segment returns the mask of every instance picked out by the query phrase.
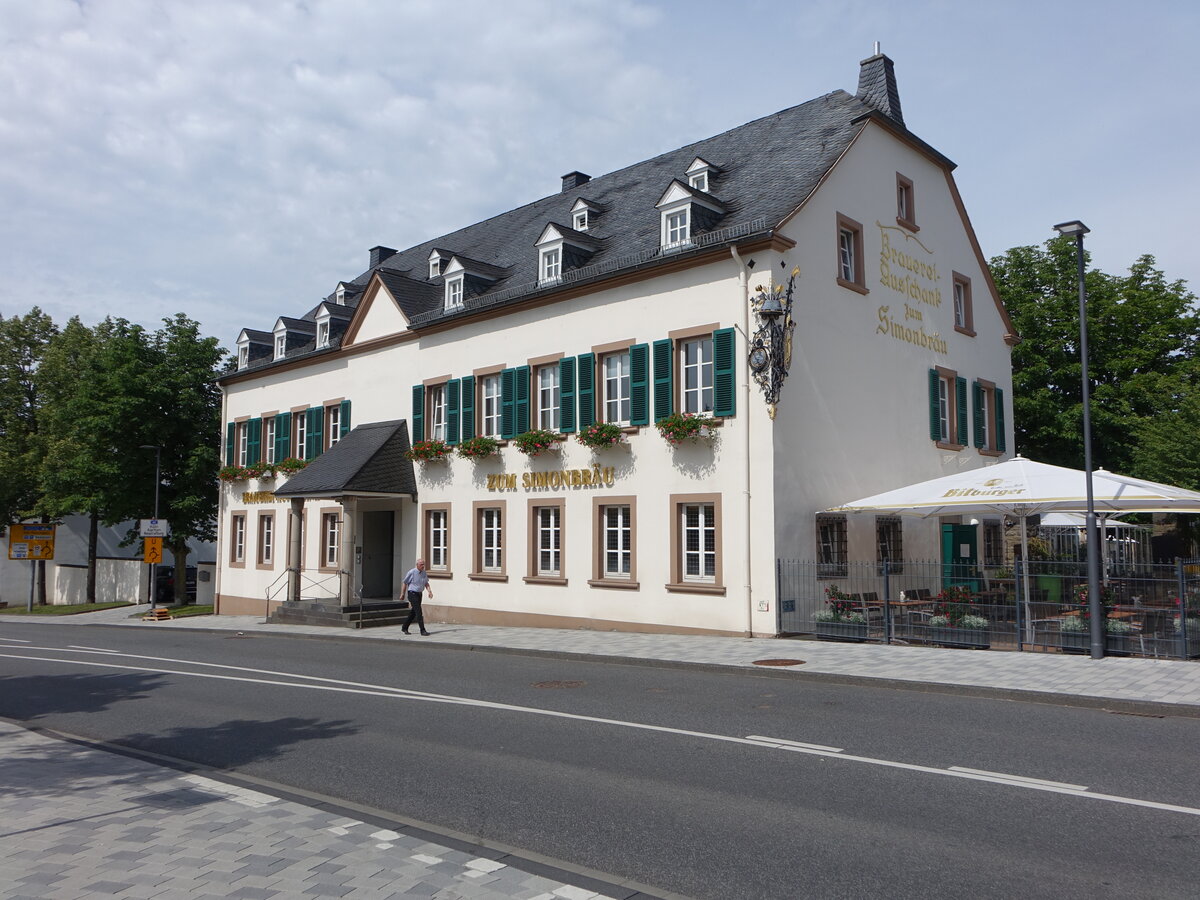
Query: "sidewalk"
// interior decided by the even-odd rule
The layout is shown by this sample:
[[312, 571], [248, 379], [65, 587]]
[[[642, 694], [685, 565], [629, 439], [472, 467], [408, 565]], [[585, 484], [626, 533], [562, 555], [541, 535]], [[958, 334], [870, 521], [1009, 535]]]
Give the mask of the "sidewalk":
[[[846, 678], [1016, 692], [1047, 700], [1072, 698], [1174, 706], [1179, 714], [1200, 716], [1200, 664], [1191, 661], [1111, 657], [1096, 661], [1085, 656], [1051, 653], [962, 650], [898, 645], [856, 644], [790, 639], [719, 637], [600, 631], [458, 625], [430, 623], [431, 637], [405, 636], [397, 626], [359, 630], [267, 624], [259, 616], [207, 616], [152, 623], [130, 617], [134, 608], [119, 608], [81, 615], [52, 618], [2, 617], [0, 626], [12, 621], [54, 622], [65, 625], [106, 624], [146, 629], [156, 628], [269, 633], [361, 640], [396, 640], [485, 649], [524, 651], [651, 663], [731, 667], [806, 677], [813, 674]], [[757, 660], [800, 660], [795, 666], [766, 668], [755, 665]]]
[[617, 887], [600, 894], [586, 877], [573, 878], [574, 885], [529, 871], [551, 868], [467, 843], [454, 848], [415, 829], [383, 826], [263, 792], [42, 735], [0, 721], [0, 885], [0, 899], [83, 900], [114, 897], [165, 900], [266, 900], [273, 897], [418, 898], [425, 900], [581, 900], [648, 897], [634, 889]]

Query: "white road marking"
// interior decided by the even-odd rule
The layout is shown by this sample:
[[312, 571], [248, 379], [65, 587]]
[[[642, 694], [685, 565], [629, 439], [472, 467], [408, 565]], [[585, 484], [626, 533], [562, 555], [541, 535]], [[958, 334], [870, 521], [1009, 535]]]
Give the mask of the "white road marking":
[[27, 640], [11, 638], [7, 637], [0, 637], [0, 640], [18, 643], [27, 644], [31, 643], [31, 641]]
[[87, 651], [115, 654], [119, 653], [119, 651], [103, 648], [97, 648], [78, 645], [68, 645], [68, 648]]
[[1064, 790], [1075, 791], [1088, 791], [1087, 786], [1056, 782], [1023, 776], [993, 772], [957, 766], [953, 766], [948, 768], [953, 771], [970, 773], [981, 776], [989, 776], [993, 779], [1002, 782], [1016, 782], [1060, 788]]
[[807, 750], [815, 750], [830, 753], [841, 753], [844, 749], [822, 745], [756, 735], [749, 735], [746, 740], [766, 746], [775, 747], [779, 749], [799, 748]]
[[[1200, 809], [1121, 796], [1093, 793], [1038, 780], [1012, 777], [956, 768], [940, 768], [871, 757], [832, 752], [828, 749], [812, 749], [797, 742], [785, 745], [772, 739], [765, 741], [650, 724], [604, 718], [490, 701], [444, 695], [295, 674], [179, 660], [167, 660], [181, 663], [294, 677], [325, 683], [313, 684], [129, 665], [97, 661], [39, 657], [0, 653], [0, 658], [17, 659], [209, 679], [382, 697], [468, 706], [578, 721], [770, 749], [780, 749], [802, 754], [939, 776], [994, 783], [1007, 787], [1070, 795], [1077, 798], [1110, 802], [1196, 816], [1200, 816]], [[56, 648], [19, 648], [52, 650]], [[162, 658], [150, 657], [135, 657], [157, 660]]]

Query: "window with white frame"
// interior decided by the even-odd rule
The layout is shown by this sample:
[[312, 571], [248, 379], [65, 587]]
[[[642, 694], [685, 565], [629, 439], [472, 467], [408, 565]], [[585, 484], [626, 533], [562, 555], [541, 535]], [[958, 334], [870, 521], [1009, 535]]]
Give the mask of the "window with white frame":
[[946, 376], [938, 378], [938, 421], [941, 441], [948, 443], [954, 443], [953, 425], [954, 421], [953, 379]]
[[896, 176], [897, 184], [897, 222], [912, 230], [918, 230], [915, 218], [914, 187], [913, 181], [897, 172]]
[[244, 467], [248, 465], [248, 444], [249, 422], [242, 422], [237, 424], [237, 438], [238, 442], [237, 453], [237, 464]]
[[282, 359], [286, 353], [286, 333], [276, 334], [275, 341], [275, 359]]
[[536, 534], [537, 558], [536, 575], [544, 577], [559, 577], [561, 573], [561, 506], [536, 508]]
[[445, 287], [445, 308], [449, 310], [463, 307], [463, 299], [464, 277], [459, 275], [458, 277], [447, 279]]
[[426, 559], [430, 571], [443, 572], [448, 569], [449, 559], [449, 544], [448, 509], [434, 509], [428, 511], [426, 525]]
[[432, 256], [429, 260], [429, 278], [437, 278], [441, 273], [441, 260], [440, 256]]
[[839, 285], [863, 294], [868, 293], [865, 276], [865, 262], [862, 224], [840, 213], [836, 213], [837, 231], [837, 281]]
[[974, 337], [971, 280], [966, 276], [954, 271], [952, 278], [954, 325], [956, 331]]
[[680, 343], [681, 408], [684, 413], [693, 414], [710, 414], [714, 408], [714, 392], [713, 339], [709, 336], [685, 340]]
[[329, 341], [330, 329], [328, 321], [322, 321], [317, 324], [317, 331], [316, 348], [324, 348], [329, 346]]
[[611, 505], [602, 508], [602, 577], [608, 579], [630, 579], [632, 571], [632, 531], [631, 510], [628, 505]]
[[246, 515], [234, 515], [231, 519], [231, 540], [230, 544], [231, 562], [236, 563], [243, 563], [245, 559], [246, 521]]
[[249, 349], [248, 345], [239, 346], [238, 357], [238, 364], [239, 368], [247, 368], [249, 361]]
[[972, 386], [974, 405], [974, 445], [982, 452], [989, 455], [1002, 453], [1005, 448], [1005, 439], [1002, 433], [1003, 425], [1003, 392], [992, 382], [981, 379], [977, 379]]
[[838, 240], [839, 252], [839, 275], [844, 281], [853, 282], [855, 278], [856, 267], [855, 238], [854, 234], [850, 229], [842, 228], [839, 232]]
[[931, 426], [930, 435], [940, 448], [958, 450], [967, 443], [967, 388], [965, 380], [958, 377], [957, 372], [939, 367], [930, 370], [930, 404]]
[[268, 566], [273, 564], [274, 534], [274, 516], [270, 514], [259, 516], [258, 564]]
[[663, 246], [667, 248], [678, 247], [685, 245], [690, 241], [690, 209], [686, 206], [677, 210], [664, 213], [663, 230]]
[[345, 300], [346, 292], [344, 284], [339, 284], [335, 293], [335, 302], [339, 305], [345, 305]]
[[268, 465], [280, 461], [276, 459], [276, 439], [277, 433], [275, 416], [269, 416], [264, 421], [263, 429], [264, 435], [263, 440], [265, 445], [263, 455], [264, 460]]
[[339, 560], [340, 534], [340, 518], [338, 513], [324, 513], [322, 517], [322, 566], [326, 568], [336, 568]]
[[497, 437], [501, 434], [501, 379], [499, 374], [483, 376], [479, 380], [480, 402], [480, 436]]
[[694, 189], [705, 192], [709, 191], [708, 182], [708, 170], [693, 173], [689, 178], [689, 185]]
[[293, 412], [291, 419], [295, 438], [293, 446], [293, 456], [297, 459], [302, 460], [306, 458], [306, 452], [307, 422], [306, 411], [302, 410], [298, 412]]
[[446, 387], [443, 383], [428, 388], [428, 437], [432, 440], [446, 440], [447, 411]]
[[479, 530], [480, 536], [480, 549], [479, 570], [484, 573], [497, 574], [503, 572], [503, 544], [502, 509], [489, 507], [480, 510]]
[[561, 402], [559, 365], [555, 364], [540, 367], [537, 371], [537, 420], [539, 428], [556, 431], [560, 428], [560, 414]]
[[714, 505], [710, 503], [685, 503], [680, 506], [680, 518], [682, 563], [681, 572], [683, 581], [714, 582], [716, 577], [717, 552], [715, 515]]
[[325, 414], [326, 450], [340, 441], [341, 435], [341, 408], [339, 404], [334, 404], [326, 407]]
[[540, 283], [550, 283], [557, 282], [561, 277], [561, 248], [556, 247], [541, 250]]
[[631, 417], [630, 352], [626, 350], [603, 357], [603, 403], [604, 421], [627, 426]]
[[582, 209], [577, 211], [573, 215], [573, 228], [578, 231], [588, 231], [588, 209]]

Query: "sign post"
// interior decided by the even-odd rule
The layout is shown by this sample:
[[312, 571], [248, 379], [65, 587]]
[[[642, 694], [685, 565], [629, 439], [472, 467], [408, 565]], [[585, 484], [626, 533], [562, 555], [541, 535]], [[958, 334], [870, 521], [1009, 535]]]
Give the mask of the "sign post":
[[56, 524], [11, 524], [8, 528], [9, 541], [8, 556], [9, 560], [26, 559], [31, 560], [31, 584], [28, 609], [32, 613], [34, 599], [36, 576], [36, 562], [43, 560], [53, 560], [54, 554]]
[[169, 523], [165, 520], [156, 517], [139, 520], [139, 533], [143, 540], [143, 554], [144, 562], [149, 565], [149, 601], [152, 615], [156, 608], [157, 579], [156, 574], [157, 565], [162, 562], [163, 548], [163, 538], [169, 534]]

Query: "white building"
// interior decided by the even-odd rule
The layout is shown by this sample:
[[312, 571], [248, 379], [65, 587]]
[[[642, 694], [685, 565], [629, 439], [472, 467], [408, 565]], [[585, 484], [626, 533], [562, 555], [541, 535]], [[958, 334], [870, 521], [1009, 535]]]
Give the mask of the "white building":
[[[433, 621], [776, 634], [775, 559], [874, 560], [880, 552], [932, 558], [941, 553], [938, 523], [843, 518], [818, 512], [857, 497], [993, 461], [1011, 447], [1010, 346], [1016, 341], [955, 186], [952, 163], [905, 128], [891, 60], [878, 54], [862, 62], [857, 95], [838, 91], [599, 178], [570, 172], [559, 193], [403, 251], [374, 247], [367, 272], [339, 286], [318, 308], [239, 338], [239, 370], [223, 379], [227, 463], [244, 466], [303, 456], [311, 465], [298, 475], [228, 480], [221, 498], [218, 600], [221, 613], [261, 612], [286, 598], [392, 598], [416, 556], [428, 559], [437, 602], [426, 607]], [[750, 351], [765, 321], [757, 305], [797, 269], [786, 381], [774, 407], [753, 376], [773, 370]], [[502, 440], [496, 457], [412, 463], [404, 457], [410, 441], [442, 437], [453, 444], [482, 433]], [[713, 415], [715, 438], [671, 446], [654, 422], [673, 411]], [[539, 424], [569, 436], [559, 452], [525, 456], [511, 438]], [[593, 421], [619, 423], [627, 443], [611, 449], [591, 450], [573, 437]]]

